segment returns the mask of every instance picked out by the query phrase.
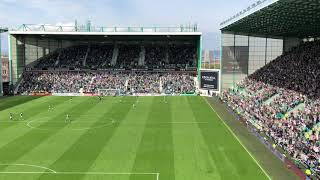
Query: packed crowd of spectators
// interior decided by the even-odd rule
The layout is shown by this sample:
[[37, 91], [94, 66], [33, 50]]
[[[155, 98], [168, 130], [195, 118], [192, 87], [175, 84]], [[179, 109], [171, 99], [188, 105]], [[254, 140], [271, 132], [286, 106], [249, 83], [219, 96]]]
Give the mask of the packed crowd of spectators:
[[23, 82], [20, 84], [18, 92], [20, 94], [30, 94], [34, 92], [53, 92], [66, 93], [71, 92], [77, 89], [79, 90], [82, 87], [90, 83], [91, 79], [86, 73], [80, 74], [81, 73], [67, 72], [68, 73], [60, 72], [49, 73], [35, 72], [27, 72], [29, 73], [24, 73], [23, 78]]
[[194, 44], [171, 44], [169, 47], [169, 65], [173, 67], [180, 68], [193, 67], [197, 67], [195, 59], [196, 59], [196, 48]]
[[35, 66], [35, 68], [41, 69], [43, 68], [47, 69], [52, 68], [79, 68], [83, 66], [83, 62], [86, 55], [88, 49], [88, 45], [76, 45], [78, 46], [73, 46], [65, 48], [59, 49], [39, 59], [39, 61]]
[[160, 74], [156, 73], [130, 73], [128, 79], [128, 85], [130, 92], [139, 93], [161, 93], [160, 90]]
[[319, 139], [320, 128], [320, 43], [318, 41], [305, 43], [295, 48], [281, 56], [236, 85], [236, 86], [222, 93], [221, 99], [229, 105], [236, 113], [271, 139], [301, 165], [305, 166], [304, 168], [311, 169], [314, 175], [320, 177], [320, 137]]
[[82, 67], [84, 59], [86, 55], [88, 49], [88, 45], [79, 45], [77, 46], [76, 46], [64, 49], [61, 50], [58, 61], [58, 64], [56, 64], [56, 67], [61, 68], [78, 68]]
[[167, 74], [162, 77], [162, 78], [164, 85], [164, 92], [167, 94], [175, 94], [173, 93], [183, 94], [194, 93], [196, 90], [196, 88], [194, 84], [194, 77], [187, 75], [168, 74]]
[[[114, 44], [95, 43], [91, 44], [82, 44], [59, 49], [58, 49], [39, 59], [34, 68], [39, 69], [49, 69], [53, 68], [58, 69], [107, 69], [111, 68], [122, 69], [183, 69], [189, 67], [197, 67], [196, 46], [192, 44], [176, 43], [171, 43], [167, 44], [163, 43], [122, 43]], [[113, 54], [115, 52], [119, 53], [115, 57], [116, 61], [112, 65]], [[116, 47], [119, 51], [113, 51]]]
[[166, 58], [167, 55], [166, 54], [167, 50], [165, 46], [163, 45], [159, 45], [152, 44], [144, 46], [146, 50], [145, 59], [145, 66], [148, 68], [157, 69], [164, 68], [164, 65], [167, 63]]
[[111, 61], [112, 59], [114, 46], [110, 44], [94, 44], [90, 46], [90, 48], [85, 64], [86, 68], [91, 69], [106, 69], [112, 67], [111, 65]]
[[276, 86], [297, 91], [309, 96], [309, 97], [320, 98], [320, 59], [320, 41], [310, 42], [304, 43], [281, 56], [276, 59], [251, 75], [250, 78], [270, 84]]
[[52, 68], [56, 67], [57, 62], [58, 64], [58, 59], [60, 52], [60, 50], [57, 50], [47, 55], [42, 57], [43, 58], [38, 59], [38, 62], [35, 66], [35, 68], [39, 69], [46, 68]]
[[93, 93], [97, 93], [102, 89], [117, 89], [123, 94], [132, 94], [136, 93], [147, 94], [158, 94], [162, 93], [171, 94], [195, 93], [196, 88], [195, 87], [194, 77], [192, 75], [185, 73], [180, 74], [162, 73], [136, 72], [129, 73], [119, 72], [106, 72], [92, 71], [88, 72], [76, 71], [66, 71], [50, 72], [41, 71], [37, 72], [25, 72], [23, 75], [23, 80], [18, 89], [18, 94], [27, 95], [34, 93], [44, 92], [53, 93], [77, 93], [81, 92]]
[[139, 44], [119, 44], [119, 55], [118, 55], [116, 67], [119, 68], [123, 68], [130, 69], [139, 68], [139, 63], [138, 65], [141, 48]]
[[[83, 84], [80, 88], [74, 89], [69, 92], [74, 93], [78, 93], [81, 87], [83, 88], [83, 92], [87, 92], [98, 93], [99, 91], [99, 89], [117, 89], [121, 90], [121, 93], [125, 93], [125, 88], [126, 76], [120, 73], [104, 72], [100, 72], [90, 73], [83, 72], [77, 74], [83, 74], [91, 79], [91, 81], [89, 83], [85, 84]], [[76, 80], [75, 83], [78, 83]], [[73, 76], [69, 77], [72, 78], [72, 77]]]

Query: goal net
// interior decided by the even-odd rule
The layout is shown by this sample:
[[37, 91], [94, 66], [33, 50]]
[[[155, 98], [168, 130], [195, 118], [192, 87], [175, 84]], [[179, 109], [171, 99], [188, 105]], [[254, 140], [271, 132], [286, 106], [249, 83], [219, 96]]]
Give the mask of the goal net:
[[98, 95], [101, 96], [119, 96], [120, 94], [120, 90], [118, 89], [99, 89], [98, 91]]

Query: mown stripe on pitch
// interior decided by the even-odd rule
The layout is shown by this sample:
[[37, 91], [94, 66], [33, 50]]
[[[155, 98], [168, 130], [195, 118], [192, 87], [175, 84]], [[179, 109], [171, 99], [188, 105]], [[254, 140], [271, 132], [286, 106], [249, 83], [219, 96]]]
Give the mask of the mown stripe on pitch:
[[[61, 127], [57, 127], [55, 128], [51, 131], [42, 131], [36, 130], [27, 132], [27, 133], [4, 146], [0, 149], [0, 159], [1, 163], [5, 163], [7, 164], [14, 163], [14, 162], [25, 154], [29, 152], [35, 147], [42, 143], [61, 129], [67, 125], [65, 124], [64, 123]], [[55, 119], [60, 119], [63, 121], [65, 117], [66, 112], [70, 113], [71, 112], [79, 112], [78, 116], [79, 116], [83, 113], [84, 113], [90, 109], [88, 106], [88, 99], [84, 99], [84, 100], [77, 104], [67, 107], [66, 107], [64, 111], [60, 111], [57, 115], [53, 116], [49, 121], [42, 124], [38, 127], [46, 127], [50, 124], [50, 120]], [[0, 170], [2, 170], [8, 166], [0, 166]]]
[[19, 105], [31, 102], [34, 100], [38, 99], [41, 97], [31, 96], [16, 96], [12, 97], [0, 98], [0, 112], [6, 109]]
[[[154, 97], [139, 97], [139, 101], [135, 109], [130, 111], [119, 127], [118, 127], [113, 136], [109, 141], [97, 158], [93, 165], [90, 167], [89, 171], [112, 172], [120, 172], [127, 173], [131, 172], [135, 159], [139, 144], [140, 144], [143, 134], [145, 128], [145, 124], [148, 118], [149, 113], [148, 109], [152, 104]], [[130, 176], [125, 176], [120, 177], [118, 173], [112, 176], [108, 176], [109, 179], [115, 179], [119, 178], [128, 179]], [[84, 178], [87, 179], [92, 179], [91, 175], [89, 175]], [[150, 175], [149, 176], [154, 177], [154, 175]], [[148, 175], [141, 175], [144, 176], [148, 176]]]
[[[25, 121], [16, 121], [12, 122], [8, 120], [9, 118], [7, 114], [6, 114], [5, 118], [7, 119], [1, 120], [5, 122], [0, 123], [1, 128], [0, 135], [1, 136], [0, 141], [1, 139], [0, 148], [1, 148], [7, 144], [8, 144], [22, 136], [26, 133], [32, 130], [26, 126], [27, 120]], [[48, 110], [46, 105], [44, 105], [42, 101], [40, 102], [36, 102], [43, 106], [37, 107], [38, 104], [35, 104], [37, 110], [34, 111], [37, 112], [31, 116], [32, 119], [36, 119], [38, 115], [39, 116], [46, 117], [48, 114]], [[58, 99], [62, 100], [62, 102], [54, 103], [56, 104], [55, 108], [58, 108], [65, 105], [61, 104], [67, 100], [66, 98], [60, 98], [62, 97], [59, 98], [53, 98], [54, 100]], [[33, 108], [31, 108], [29, 112], [27, 112], [31, 114], [33, 110]], [[6, 111], [0, 112], [1, 115], [3, 112], [7, 112], [8, 111]], [[41, 113], [37, 113], [38, 109]], [[15, 115], [19, 117], [19, 114]], [[0, 115], [1, 117], [5, 117], [4, 116]], [[20, 130], [19, 129], [19, 128], [24, 128]], [[5, 139], [2, 137], [6, 137]], [[34, 106], [29, 105], [32, 107]]]
[[[207, 104], [207, 108], [213, 112], [214, 112], [215, 118], [224, 126], [227, 131], [227, 132], [232, 138], [232, 143], [233, 143], [232, 147], [235, 147], [236, 144], [238, 148], [237, 147], [238, 156], [230, 156], [231, 161], [234, 162], [242, 162], [247, 161], [246, 166], [242, 166], [244, 165], [242, 163], [238, 163], [234, 164], [236, 166], [238, 174], [240, 174], [242, 179], [256, 179], [254, 178], [258, 177], [261, 179], [270, 179], [269, 175], [267, 174], [257, 161], [246, 148], [238, 138], [233, 132], [231, 129], [224, 121], [215, 110], [212, 106], [207, 100], [206, 98], [202, 98], [202, 101]], [[239, 154], [242, 153], [242, 155]]]
[[[219, 164], [211, 158], [210, 152], [208, 147], [202, 136], [196, 120], [186, 97], [179, 97], [174, 105], [179, 108], [175, 108], [172, 112], [173, 119], [176, 119], [176, 121], [180, 121], [193, 122], [194, 124], [185, 125], [175, 124], [173, 126], [173, 134], [175, 158], [175, 162], [176, 178], [180, 180], [192, 180], [197, 179], [206, 180], [211, 179], [218, 180], [222, 179], [217, 168]], [[200, 122], [208, 122], [203, 120]]]
[[[54, 135], [50, 137], [43, 143], [34, 148], [31, 152], [27, 153], [22, 157], [15, 162], [18, 163], [28, 163], [40, 165], [44, 167], [48, 167], [58, 159], [61, 155], [67, 151], [70, 145], [77, 141], [80, 136], [86, 132], [85, 130], [81, 131], [73, 131], [68, 127], [64, 127], [66, 128], [62, 129]], [[97, 99], [93, 97], [92, 102], [98, 104], [85, 113], [85, 118], [87, 123], [87, 127], [90, 127], [90, 125], [95, 123], [97, 119], [98, 119], [104, 115], [103, 113], [108, 109], [109, 109], [115, 104], [108, 98], [102, 102], [97, 101]], [[8, 179], [11, 177], [17, 177], [20, 175], [12, 176], [7, 176], [7, 174], [0, 174], [0, 179]], [[10, 166], [4, 171], [17, 171], [14, 166]], [[71, 126], [78, 123], [78, 121], [82, 122], [82, 116], [81, 119], [74, 119], [74, 122], [72, 122]], [[33, 179], [36, 179], [43, 174], [40, 173], [32, 175]], [[22, 167], [21, 167], [22, 172], [28, 170]], [[42, 169], [36, 169], [41, 170]]]
[[[79, 137], [77, 141], [73, 144], [70, 147], [65, 153], [49, 167], [58, 171], [62, 171], [87, 172], [99, 155], [107, 143], [112, 137], [115, 131], [121, 124], [121, 122], [126, 116], [130, 110], [135, 100], [135, 97], [126, 97], [128, 101], [124, 102], [118, 102], [108, 111], [103, 114], [108, 118], [111, 118], [117, 121], [113, 126], [111, 126], [99, 129], [91, 130], [86, 131], [83, 135]], [[37, 179], [49, 180], [48, 179], [52, 180], [55, 179], [59, 180], [62, 178], [79, 180], [83, 178], [86, 174], [77, 174], [69, 175], [57, 176], [50, 174], [44, 174]], [[99, 122], [104, 120], [104, 118], [101, 118], [92, 125], [94, 128]]]
[[[225, 175], [225, 173], [234, 175], [230, 178], [251, 179], [257, 179], [261, 178], [264, 179], [265, 177], [262, 172], [259, 168], [244, 149], [240, 145], [233, 136], [226, 128], [220, 120], [218, 116], [212, 111], [211, 107], [209, 107], [204, 98], [199, 98], [196, 100], [189, 100], [189, 103], [194, 107], [193, 111], [197, 117], [201, 117], [201, 113], [203, 118], [207, 117], [211, 123], [209, 128], [199, 124], [199, 128], [202, 130], [203, 136], [208, 146], [212, 152], [212, 156], [217, 155], [217, 154], [224, 157], [224, 160], [217, 159], [225, 164], [223, 165], [228, 167], [228, 169], [223, 169], [221, 174]], [[201, 108], [197, 108], [195, 104], [202, 104]], [[213, 131], [215, 133], [209, 133]]]
[[[137, 153], [135, 161], [132, 172], [149, 172], [160, 173], [160, 179], [167, 180], [175, 180], [174, 161], [173, 145], [172, 128], [172, 124], [162, 124], [158, 122], [172, 122], [171, 113], [171, 108], [170, 104], [171, 98], [167, 98], [167, 103], [164, 102], [163, 97], [154, 97], [152, 105], [149, 111], [148, 119], [146, 122], [146, 126]], [[150, 177], [144, 177], [136, 175], [131, 175], [129, 180], [150, 180]]]
[[[6, 123], [0, 124], [0, 131], [2, 131], [10, 127], [18, 125], [20, 123], [15, 123], [15, 121], [20, 121], [21, 121], [20, 117], [20, 113], [22, 112], [23, 114], [23, 121], [26, 121], [41, 113], [46, 112], [48, 109], [49, 104], [54, 107], [55, 107], [63, 103], [68, 99], [65, 98], [58, 97], [54, 98], [46, 98], [48, 99], [43, 98], [39, 99], [35, 99], [26, 103], [24, 103], [22, 107], [17, 108], [13, 107], [4, 111], [0, 112], [1, 116], [0, 122], [1, 121], [6, 121], [9, 123]], [[14, 122], [10, 123], [11, 122], [9, 118], [9, 113], [13, 113], [14, 115], [15, 120]], [[17, 110], [19, 109], [23, 109], [23, 111], [21, 111]], [[41, 101], [45, 100], [45, 102]], [[20, 103], [19, 106], [21, 105]]]
[[[239, 178], [238, 174], [236, 173], [234, 168], [228, 160], [223, 154], [224, 154], [223, 150], [226, 145], [223, 143], [228, 143], [229, 139], [225, 136], [224, 127], [218, 123], [215, 122], [218, 122], [211, 119], [214, 118], [214, 114], [207, 110], [206, 104], [201, 101], [202, 97], [188, 97], [187, 99], [196, 120], [196, 121], [200, 122], [204, 120], [210, 121], [210, 124], [202, 125], [203, 124], [198, 124], [199, 129], [206, 144], [210, 152], [211, 157], [217, 165], [217, 168], [222, 179], [234, 179]], [[240, 161], [236, 163], [241, 163]]]

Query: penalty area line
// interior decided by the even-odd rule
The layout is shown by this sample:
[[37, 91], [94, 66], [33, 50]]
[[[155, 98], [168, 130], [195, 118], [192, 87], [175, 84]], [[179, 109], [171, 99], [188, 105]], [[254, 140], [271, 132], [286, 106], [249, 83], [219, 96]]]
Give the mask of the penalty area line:
[[235, 138], [244, 149], [254, 161], [266, 176], [267, 178], [271, 180], [271, 178], [268, 174], [262, 167], [259, 163], [246, 147], [245, 147], [241, 141], [235, 134], [231, 129], [225, 122], [221, 117], [211, 105], [205, 97], [205, 100], [206, 102], [213, 111], [218, 117], [221, 121], [226, 127], [229, 131]]

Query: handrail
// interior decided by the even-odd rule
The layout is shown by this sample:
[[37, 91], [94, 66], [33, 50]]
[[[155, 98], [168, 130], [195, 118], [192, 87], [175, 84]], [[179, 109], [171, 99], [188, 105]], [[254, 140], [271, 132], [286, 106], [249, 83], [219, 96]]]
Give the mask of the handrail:
[[0, 25], [0, 33], [7, 32], [8, 30], [8, 28], [6, 27], [1, 27]]
[[97, 26], [75, 25], [60, 25], [38, 24], [22, 24], [22, 25], [15, 29], [10, 29], [13, 31], [30, 31], [51, 32], [199, 32], [199, 30], [197, 24], [193, 24], [176, 26], [166, 26], [162, 27], [158, 26], [131, 26], [127, 27], [123, 26]]
[[240, 11], [236, 14], [224, 21], [220, 23], [220, 27], [223, 28], [235, 22], [240, 19], [245, 17], [265, 7], [278, 1], [279, 0], [258, 0], [246, 8]]

